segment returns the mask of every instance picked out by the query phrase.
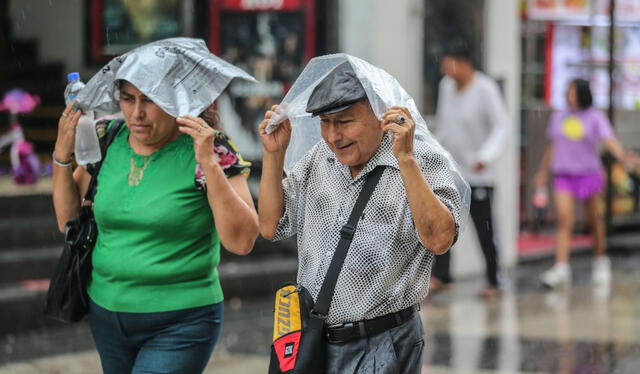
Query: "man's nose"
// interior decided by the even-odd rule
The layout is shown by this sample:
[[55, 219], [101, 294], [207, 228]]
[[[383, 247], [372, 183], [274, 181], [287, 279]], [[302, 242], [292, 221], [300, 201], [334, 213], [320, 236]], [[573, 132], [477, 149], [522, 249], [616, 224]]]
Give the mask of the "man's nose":
[[327, 137], [329, 141], [329, 142], [334, 143], [342, 138], [342, 136], [339, 125], [335, 124], [337, 123], [333, 123], [328, 126], [328, 128]]

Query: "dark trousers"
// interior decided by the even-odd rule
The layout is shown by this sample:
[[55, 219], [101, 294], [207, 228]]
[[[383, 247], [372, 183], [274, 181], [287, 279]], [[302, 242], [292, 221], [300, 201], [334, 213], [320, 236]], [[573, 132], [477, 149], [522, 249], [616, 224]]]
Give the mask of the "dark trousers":
[[90, 324], [95, 343], [100, 357], [104, 374], [149, 374], [153, 373], [194, 374], [201, 373], [207, 364], [220, 333], [223, 316], [223, 303], [176, 311], [151, 313], [128, 313], [112, 312], [91, 302], [90, 311]]
[[422, 370], [424, 343], [424, 333], [420, 314], [416, 312], [411, 319], [403, 324], [373, 336], [340, 344], [334, 344], [328, 343], [328, 358], [326, 374], [348, 374], [365, 373], [388, 374], [419, 374]]
[[[485, 261], [487, 281], [492, 286], [498, 287], [498, 274], [499, 268], [498, 255], [493, 236], [492, 210], [491, 206], [493, 193], [493, 187], [487, 187], [471, 186], [470, 214], [474, 224], [483, 253]], [[436, 257], [436, 261], [432, 270], [432, 275], [444, 283], [450, 283], [452, 279], [450, 272], [450, 250], [445, 253]]]

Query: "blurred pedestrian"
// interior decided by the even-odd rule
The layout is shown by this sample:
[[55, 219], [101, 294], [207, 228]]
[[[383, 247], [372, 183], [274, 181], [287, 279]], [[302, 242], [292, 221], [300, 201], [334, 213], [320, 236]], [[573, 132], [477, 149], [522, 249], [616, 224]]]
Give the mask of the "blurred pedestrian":
[[616, 138], [610, 122], [604, 114], [592, 106], [593, 100], [589, 82], [583, 79], [575, 79], [569, 84], [566, 95], [568, 108], [557, 111], [551, 116], [547, 130], [547, 136], [550, 142], [545, 151], [534, 180], [534, 187], [539, 188], [546, 186], [549, 171], [553, 172], [553, 186], [556, 216], [556, 242], [555, 265], [540, 276], [541, 282], [549, 288], [556, 288], [570, 285], [572, 276], [569, 264], [571, 237], [574, 224], [576, 203], [585, 202], [588, 221], [593, 235], [594, 255], [592, 274], [593, 281], [598, 284], [608, 284], [611, 277], [610, 261], [606, 254], [602, 199], [605, 177], [598, 147], [602, 144], [617, 160], [625, 165], [633, 161], [625, 156], [623, 148]]
[[[444, 76], [440, 83], [436, 116], [437, 120], [436, 137], [452, 155], [458, 164], [464, 177], [471, 187], [471, 198], [470, 211], [485, 260], [487, 284], [480, 292], [480, 296], [490, 298], [500, 295], [499, 272], [499, 258], [494, 239], [492, 204], [494, 189], [499, 173], [496, 162], [505, 150], [509, 126], [509, 118], [497, 84], [491, 78], [474, 68], [470, 47], [462, 41], [456, 41], [449, 45], [442, 56], [441, 69]], [[451, 251], [436, 257], [431, 287], [432, 291], [449, 288], [452, 281], [450, 270], [450, 261]]]
[[[203, 73], [211, 74], [205, 79], [229, 80], [235, 76], [245, 77], [230, 71], [232, 66], [210, 54], [203, 41], [176, 39], [149, 44], [115, 59], [92, 79], [78, 97], [78, 103], [87, 108], [115, 106], [121, 110], [125, 120], [108, 149], [98, 176], [98, 186], [93, 208], [98, 229], [97, 242], [93, 251], [93, 272], [88, 288], [90, 299], [90, 325], [105, 373], [199, 373], [204, 370], [219, 335], [223, 316], [223, 296], [217, 269], [220, 258], [220, 244], [235, 254], [244, 255], [250, 252], [258, 232], [257, 214], [247, 185], [248, 165], [221, 130], [219, 117], [210, 99], [218, 96], [224, 87], [207, 86]], [[72, 167], [75, 133], [81, 110], [75, 111], [71, 102], [60, 116], [58, 135], [53, 156], [53, 198], [59, 228], [63, 232], [65, 223], [77, 215], [91, 178], [92, 167]], [[182, 82], [190, 82], [190, 74], [199, 75], [198, 86], [183, 86], [163, 74], [187, 70]], [[193, 98], [195, 88], [206, 90], [204, 104], [194, 106], [202, 96]], [[201, 59], [186, 59], [180, 54], [199, 52]]]
[[[314, 58], [289, 91], [302, 93], [290, 101], [285, 97], [286, 107], [273, 107], [259, 127], [264, 156], [259, 202], [260, 232], [267, 239], [280, 240], [297, 234], [299, 258], [298, 282], [308, 289], [315, 301], [324, 282], [337, 244], [344, 231], [343, 227], [368, 175], [380, 167], [384, 168], [382, 176], [355, 228], [355, 233], [336, 285], [327, 318], [327, 373], [385, 372], [404, 373], [420, 373], [422, 364], [423, 331], [416, 305], [426, 296], [433, 254], [446, 252], [456, 239], [467, 187], [442, 150], [431, 138], [413, 100], [389, 74], [361, 60], [343, 54]], [[307, 150], [282, 179], [285, 154], [289, 157], [319, 129], [321, 140], [310, 143]], [[271, 133], [267, 133], [267, 127], [284, 110], [287, 118]]]

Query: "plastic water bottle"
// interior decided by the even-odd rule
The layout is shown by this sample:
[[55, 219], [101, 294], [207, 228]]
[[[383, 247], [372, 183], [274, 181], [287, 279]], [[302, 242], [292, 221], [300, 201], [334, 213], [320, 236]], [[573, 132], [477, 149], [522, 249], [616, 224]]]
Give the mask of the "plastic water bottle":
[[[76, 128], [75, 149], [74, 151], [77, 164], [84, 165], [100, 161], [102, 157], [98, 137], [95, 129], [94, 114], [91, 110], [90, 112], [83, 114], [80, 118]], [[80, 75], [76, 72], [68, 73], [68, 83], [65, 89], [64, 94], [66, 104], [74, 100], [85, 85], [80, 79]]]
[[64, 91], [65, 104], [67, 104], [76, 98], [78, 94], [82, 89], [85, 85], [80, 79], [80, 74], [77, 72], [72, 72], [67, 75], [68, 79], [67, 85]]

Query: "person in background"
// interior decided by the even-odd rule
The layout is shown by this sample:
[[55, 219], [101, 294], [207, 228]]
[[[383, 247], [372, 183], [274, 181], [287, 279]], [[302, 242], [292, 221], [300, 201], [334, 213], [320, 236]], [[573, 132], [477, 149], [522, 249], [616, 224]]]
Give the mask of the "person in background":
[[589, 82], [583, 79], [575, 79], [569, 84], [566, 95], [568, 108], [557, 111], [551, 116], [547, 130], [547, 136], [550, 142], [545, 151], [534, 180], [534, 187], [546, 187], [549, 170], [553, 175], [553, 186], [557, 226], [555, 262], [554, 266], [540, 275], [542, 284], [550, 288], [558, 288], [570, 285], [572, 276], [569, 264], [571, 235], [575, 220], [575, 208], [577, 202], [585, 202], [588, 221], [593, 235], [595, 257], [593, 261], [592, 276], [593, 281], [598, 284], [608, 284], [611, 277], [610, 259], [606, 256], [605, 237], [601, 197], [604, 185], [605, 177], [599, 151], [600, 144], [620, 162], [626, 165], [638, 162], [632, 154], [626, 156], [620, 142], [616, 139], [611, 124], [604, 114], [592, 106], [593, 100]]
[[[258, 219], [247, 183], [249, 165], [220, 129], [220, 120], [212, 102], [199, 116], [188, 115], [172, 116], [167, 111], [180, 106], [173, 91], [156, 102], [152, 98], [156, 92], [141, 89], [145, 84], [111, 78], [106, 87], [114, 86], [119, 93], [115, 97], [125, 120], [108, 149], [98, 176], [98, 186], [93, 205], [98, 234], [92, 258], [93, 269], [88, 291], [90, 298], [90, 325], [104, 373], [201, 373], [207, 364], [220, 333], [223, 316], [223, 295], [217, 270], [221, 244], [232, 253], [246, 255], [251, 251], [258, 233]], [[81, 110], [74, 111], [72, 101], [60, 116], [53, 160], [53, 198], [58, 226], [62, 232], [66, 223], [77, 215], [91, 179], [90, 168], [72, 166], [75, 134]], [[160, 64], [140, 58], [139, 54], [128, 55], [117, 75], [129, 68], [128, 79], [143, 83]], [[150, 46], [164, 52], [164, 44]], [[156, 52], [153, 58], [164, 58], [163, 53]]]
[[[473, 67], [471, 51], [464, 42], [458, 41], [449, 45], [441, 61], [441, 69], [444, 76], [440, 83], [436, 116], [437, 124], [435, 135], [440, 142], [451, 154], [458, 164], [464, 177], [471, 187], [470, 213], [473, 220], [485, 260], [487, 284], [480, 292], [480, 296], [490, 298], [500, 295], [499, 274], [499, 258], [495, 243], [492, 216], [492, 203], [494, 188], [498, 175], [496, 162], [505, 149], [508, 134], [509, 118], [497, 84], [490, 78]], [[450, 251], [436, 257], [432, 280], [431, 290], [436, 291], [449, 288], [452, 280], [450, 273]]]

